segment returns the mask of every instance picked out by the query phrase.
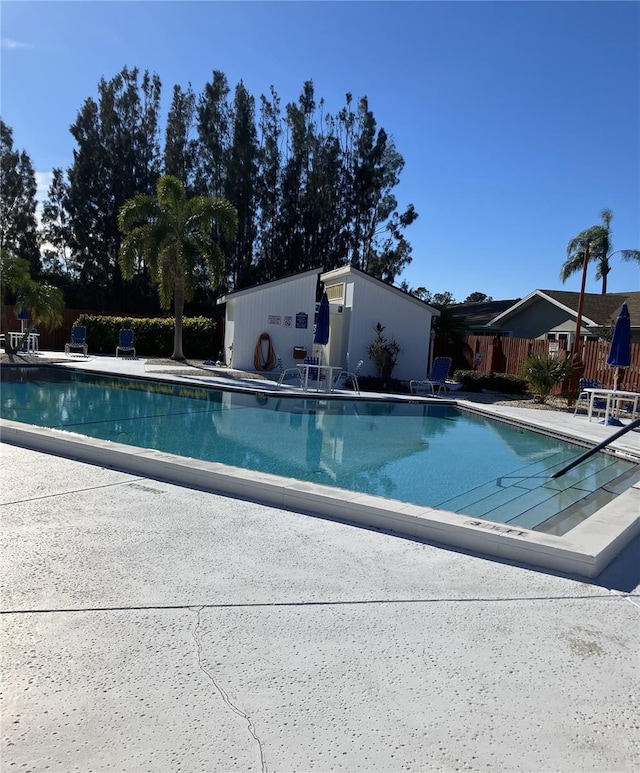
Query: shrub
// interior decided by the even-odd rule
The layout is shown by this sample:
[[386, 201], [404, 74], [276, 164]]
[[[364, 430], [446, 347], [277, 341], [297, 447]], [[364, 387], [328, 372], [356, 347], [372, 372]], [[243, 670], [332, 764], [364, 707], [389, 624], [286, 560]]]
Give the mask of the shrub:
[[[126, 328], [133, 330], [137, 356], [169, 357], [173, 349], [174, 325], [174, 318], [137, 318], [104, 316], [83, 314], [79, 316], [76, 324], [87, 326], [87, 340], [90, 351], [105, 354], [115, 354], [115, 348], [117, 344], [120, 330]], [[203, 317], [183, 319], [183, 349], [189, 357], [203, 359], [210, 357], [217, 359], [217, 352], [214, 352], [216, 321]]]
[[392, 394], [410, 394], [408, 382], [391, 378], [384, 381], [380, 378], [376, 376], [359, 376], [358, 381], [361, 392], [386, 392]]
[[536, 402], [544, 404], [554, 386], [563, 381], [570, 375], [572, 367], [570, 359], [562, 359], [529, 355], [526, 359], [523, 366], [523, 374], [536, 394]]
[[528, 384], [526, 380], [513, 375], [491, 372], [487, 373], [470, 370], [458, 370], [454, 372], [454, 381], [462, 384], [465, 391], [472, 392], [478, 392], [484, 389], [505, 394], [524, 395], [528, 389]]
[[399, 344], [393, 339], [390, 341], [382, 335], [386, 327], [378, 322], [374, 329], [376, 333], [376, 338], [373, 343], [369, 346], [368, 353], [369, 359], [373, 360], [375, 366], [378, 373], [378, 377], [384, 382], [390, 377], [395, 367], [398, 356], [401, 351]]

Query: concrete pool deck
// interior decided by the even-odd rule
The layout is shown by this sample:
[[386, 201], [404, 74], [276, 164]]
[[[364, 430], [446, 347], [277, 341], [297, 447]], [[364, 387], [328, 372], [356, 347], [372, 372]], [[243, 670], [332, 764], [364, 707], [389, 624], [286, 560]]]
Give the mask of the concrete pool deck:
[[636, 771], [640, 762], [638, 652], [640, 604], [640, 538], [636, 538], [594, 581], [541, 571], [333, 521], [193, 489], [2, 443], [0, 472], [2, 511], [2, 770], [67, 771], [320, 771], [395, 773], [401, 771], [485, 771], [581, 773]]

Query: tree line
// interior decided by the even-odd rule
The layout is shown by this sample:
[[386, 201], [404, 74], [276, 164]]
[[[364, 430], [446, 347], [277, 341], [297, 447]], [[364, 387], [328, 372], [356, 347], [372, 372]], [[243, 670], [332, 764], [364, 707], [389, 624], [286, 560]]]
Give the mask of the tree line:
[[[125, 68], [110, 80], [100, 79], [96, 96], [86, 98], [69, 129], [75, 141], [72, 163], [66, 169], [56, 168], [38, 221], [35, 172], [27, 151], [14, 149], [12, 129], [0, 120], [0, 258], [10, 255], [29, 264], [31, 279], [62, 289], [67, 306], [105, 311], [157, 313], [161, 310], [153, 267], [141, 253], [124, 276], [118, 259], [123, 239], [117, 218], [121, 207], [137, 196], [154, 196], [159, 179], [167, 175], [178, 179], [189, 197], [227, 200], [237, 213], [237, 227], [232, 238], [214, 224], [211, 237], [220, 247], [223, 265], [217, 289], [208, 283], [205, 259], [195, 262], [192, 299], [188, 303], [187, 314], [212, 313], [215, 291], [229, 292], [313, 268], [332, 269], [348, 263], [388, 283], [394, 283], [411, 260], [411, 246], [404, 233], [418, 216], [412, 204], [401, 210], [394, 194], [404, 163], [391, 136], [377, 123], [366, 97], [346, 95], [344, 107], [330, 114], [322, 98], [316, 99], [312, 80], [304, 83], [298, 100], [283, 106], [274, 87], [256, 100], [241, 82], [232, 90], [224, 73], [216, 70], [200, 94], [175, 84], [165, 121], [161, 113], [161, 84], [158, 75]], [[639, 250], [612, 250], [611, 211], [602, 210], [602, 225], [592, 226], [570, 240], [561, 273], [562, 282], [583, 267], [586, 241], [604, 292], [613, 254], [619, 253], [624, 260], [640, 261]], [[401, 288], [442, 309], [456, 304], [451, 292], [436, 293], [401, 282]], [[472, 293], [465, 301], [489, 298], [482, 293]]]
[[[159, 178], [169, 175], [180, 180], [189, 197], [225, 198], [237, 212], [237, 229], [233, 238], [214, 232], [225, 262], [219, 290], [232, 291], [316, 267], [327, 270], [349, 264], [392, 284], [411, 261], [411, 247], [404, 232], [418, 216], [412, 203], [401, 210], [394, 194], [404, 163], [391, 136], [378, 124], [366, 97], [355, 99], [348, 93], [340, 110], [332, 113], [315, 94], [312, 80], [304, 83], [298, 100], [283, 106], [275, 88], [255, 99], [241, 82], [232, 90], [224, 73], [216, 70], [200, 94], [175, 84], [164, 126], [161, 115], [161, 83], [158, 75], [124, 67], [114, 78], [99, 80], [97, 95], [85, 99], [69, 129], [75, 141], [72, 163], [65, 169], [55, 168], [39, 222], [36, 217], [35, 174], [27, 152], [14, 150], [12, 128], [1, 124], [3, 190], [0, 214], [1, 246], [30, 262], [33, 277], [63, 288], [68, 306], [100, 310], [154, 312], [160, 309], [151, 270], [142, 258], [136, 261], [129, 281], [125, 281], [118, 261], [122, 240], [117, 214], [126, 202], [138, 195], [154, 195]], [[196, 266], [194, 296], [190, 310], [196, 313], [212, 309], [213, 291], [207, 284], [205, 266]]]

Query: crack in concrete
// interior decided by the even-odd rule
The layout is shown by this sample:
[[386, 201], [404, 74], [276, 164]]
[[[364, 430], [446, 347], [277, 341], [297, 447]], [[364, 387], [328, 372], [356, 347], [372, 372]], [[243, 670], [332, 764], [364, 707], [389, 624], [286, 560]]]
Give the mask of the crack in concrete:
[[250, 716], [245, 713], [237, 706], [233, 703], [226, 692], [207, 669], [204, 664], [202, 658], [202, 644], [199, 635], [201, 620], [201, 612], [204, 607], [200, 606], [195, 608], [189, 607], [190, 611], [195, 611], [197, 616], [196, 625], [193, 633], [193, 637], [197, 646], [197, 651], [198, 665], [200, 669], [208, 678], [227, 706], [236, 714], [244, 719], [247, 723], [249, 732], [255, 741], [259, 749], [261, 766], [262, 773], [268, 773], [264, 751], [262, 743], [256, 732], [255, 726]]
[[[556, 601], [588, 601], [592, 602], [610, 599], [614, 596], [624, 598], [638, 606], [634, 599], [640, 600], [640, 594], [632, 591], [621, 591], [610, 588], [607, 593], [590, 595], [577, 595], [501, 597], [492, 598], [485, 596], [456, 598], [452, 597], [431, 598], [363, 599], [283, 601], [204, 604], [198, 605], [197, 609], [242, 609], [312, 607], [326, 607], [407, 604], [462, 604], [489, 603], [493, 604]], [[0, 615], [61, 614], [100, 612], [109, 612], [182, 610], [186, 609], [193, 611], [196, 607], [189, 603], [153, 604], [114, 606], [0, 609]]]
[[2, 502], [2, 506], [16, 505], [59, 497], [82, 493], [97, 491], [103, 489], [118, 487], [125, 485], [129, 486], [134, 483], [145, 482], [150, 479], [143, 477], [133, 477], [126, 480], [120, 481], [113, 483], [88, 486], [35, 496], [17, 500]]

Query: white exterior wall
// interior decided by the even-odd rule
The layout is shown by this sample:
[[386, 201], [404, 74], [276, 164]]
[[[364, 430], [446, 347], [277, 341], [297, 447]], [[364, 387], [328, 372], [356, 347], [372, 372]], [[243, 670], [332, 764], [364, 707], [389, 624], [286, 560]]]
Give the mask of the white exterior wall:
[[[350, 310], [343, 304], [336, 304], [330, 303], [330, 333], [328, 345], [324, 348], [323, 357], [326, 364], [337, 366], [346, 367], [347, 363], [346, 356], [348, 349], [348, 340], [350, 321]], [[339, 305], [343, 311], [339, 311]]]
[[429, 308], [412, 300], [403, 294], [393, 292], [389, 287], [358, 274], [347, 274], [342, 281], [346, 282], [345, 303], [352, 307], [348, 341], [350, 368], [354, 368], [360, 359], [364, 360], [362, 374], [377, 376], [374, 364], [368, 357], [368, 348], [376, 339], [375, 326], [379, 322], [386, 327], [383, 334], [388, 340], [396, 339], [401, 348], [393, 374], [393, 378], [404, 380], [425, 378], [427, 372], [431, 323], [431, 312]]
[[[368, 349], [375, 339], [375, 327], [378, 322], [385, 326], [384, 336], [389, 340], [395, 339], [401, 347], [393, 377], [402, 380], [425, 378], [428, 364], [432, 308], [398, 290], [344, 266], [320, 276], [327, 289], [338, 284], [344, 284], [344, 292], [339, 299], [330, 297], [331, 312], [329, 344], [321, 350], [324, 361], [332, 365], [347, 366], [352, 370], [362, 358], [364, 375], [376, 376], [375, 367], [368, 357]], [[240, 370], [255, 371], [254, 352], [261, 333], [269, 333], [276, 355], [281, 357], [284, 367], [290, 367], [299, 362], [293, 358], [293, 347], [304, 347], [309, 355], [314, 354], [313, 337], [317, 283], [320, 272], [315, 270], [229, 295], [218, 302], [226, 302], [225, 341], [225, 361]], [[301, 312], [307, 314], [307, 329], [296, 328], [296, 316]], [[232, 343], [233, 347], [232, 360], [229, 351]]]
[[[232, 367], [253, 372], [255, 348], [261, 333], [269, 333], [275, 352], [281, 357], [285, 368], [294, 365], [293, 346], [304, 346], [312, 354], [316, 290], [319, 271], [314, 271], [247, 290], [230, 296], [226, 303], [225, 342], [225, 359], [229, 363], [230, 344], [233, 344]], [[306, 329], [296, 328], [296, 315], [300, 312], [307, 313], [308, 325]], [[281, 319], [279, 324], [269, 323], [269, 316]], [[292, 318], [290, 327], [285, 325], [285, 318]]]

